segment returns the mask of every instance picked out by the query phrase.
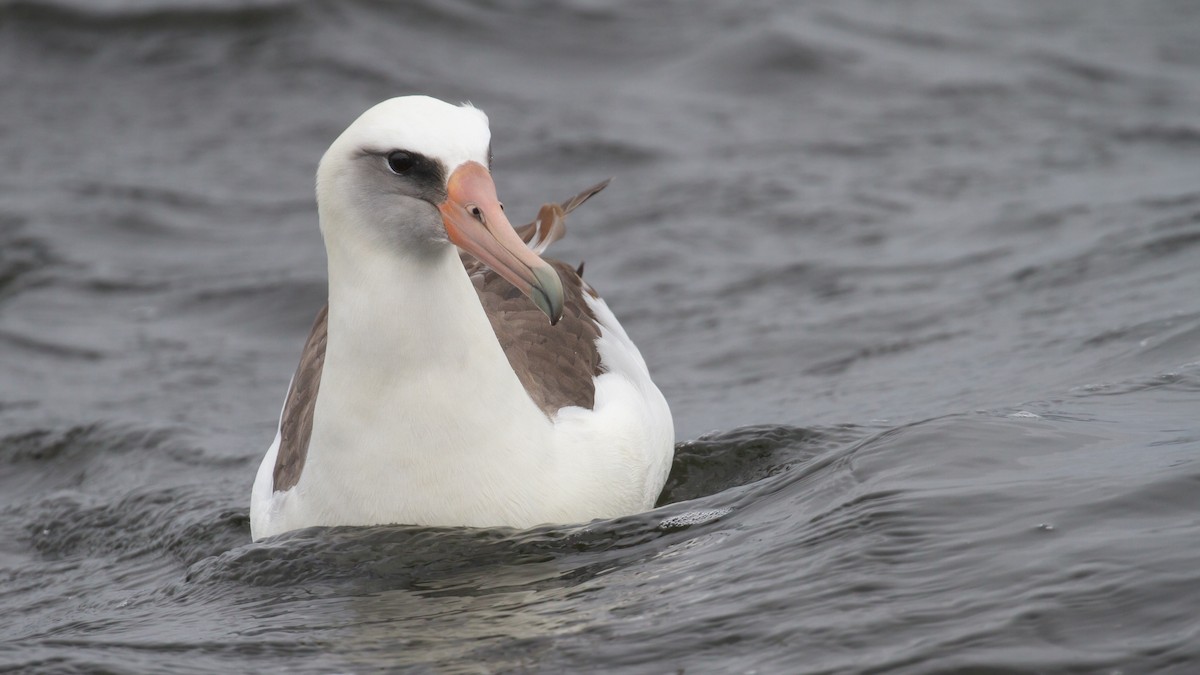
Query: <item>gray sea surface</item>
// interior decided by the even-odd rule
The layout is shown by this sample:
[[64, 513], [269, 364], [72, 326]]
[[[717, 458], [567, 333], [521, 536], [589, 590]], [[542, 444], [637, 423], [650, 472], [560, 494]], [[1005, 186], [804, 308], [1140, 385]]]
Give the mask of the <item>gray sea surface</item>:
[[[1200, 673], [1200, 4], [1187, 0], [870, 0], [808, 1], [463, 0], [404, 2], [0, 0], [0, 672], [29, 673], [615, 672], [620, 673]], [[250, 487], [311, 321], [325, 295], [324, 253], [315, 217], [313, 174], [323, 150], [364, 108], [409, 92], [472, 102], [491, 115], [498, 189], [515, 221], [606, 176], [612, 186], [572, 216], [555, 257], [579, 262], [637, 343], [676, 415], [677, 458], [659, 509], [629, 518], [524, 531], [390, 527], [301, 531], [253, 545], [247, 519]]]

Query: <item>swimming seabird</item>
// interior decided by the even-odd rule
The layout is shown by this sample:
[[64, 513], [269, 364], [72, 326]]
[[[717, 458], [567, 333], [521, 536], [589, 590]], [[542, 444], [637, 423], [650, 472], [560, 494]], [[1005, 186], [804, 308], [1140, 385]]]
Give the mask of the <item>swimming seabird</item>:
[[328, 303], [318, 314], [286, 396], [275, 440], [261, 463], [251, 494], [251, 529], [254, 540], [309, 526], [397, 524], [525, 528], [546, 523], [572, 523], [636, 513], [652, 507], [665, 481], [673, 453], [673, 423], [667, 403], [651, 379], [642, 357], [605, 303], [570, 265], [538, 255], [561, 231], [561, 216], [589, 195], [543, 210], [538, 222], [514, 231], [497, 197], [489, 169], [490, 135], [486, 114], [470, 105], [455, 106], [423, 95], [390, 99], [367, 110], [334, 141], [318, 165], [316, 195], [328, 266]]

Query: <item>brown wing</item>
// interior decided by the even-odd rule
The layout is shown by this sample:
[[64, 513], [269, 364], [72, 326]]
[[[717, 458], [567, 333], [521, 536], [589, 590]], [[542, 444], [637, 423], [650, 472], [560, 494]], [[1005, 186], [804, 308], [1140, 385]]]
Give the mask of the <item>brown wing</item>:
[[273, 472], [273, 491], [288, 490], [297, 483], [304, 466], [312, 430], [314, 411], [324, 365], [327, 337], [328, 303], [318, 313], [304, 349], [285, 402], [280, 424], [280, 443]]
[[493, 271], [480, 265], [473, 271], [471, 278], [486, 313], [511, 366], [531, 398], [549, 416], [553, 416], [561, 407], [575, 405], [590, 409], [594, 406], [594, 378], [603, 372], [595, 342], [600, 333], [595, 318], [584, 299], [584, 294], [591, 292], [573, 268], [561, 261], [546, 259], [558, 272], [563, 284], [565, 299], [563, 316], [556, 325], [551, 326], [545, 314], [527, 297]]
[[558, 204], [544, 204], [539, 211], [538, 217], [531, 223], [514, 228], [520, 238], [540, 255], [550, 244], [565, 236], [565, 215], [570, 213], [606, 187], [612, 179], [607, 179], [585, 189], [576, 195]]
[[[528, 298], [470, 254], [462, 252], [461, 257], [495, 333], [514, 371], [534, 402], [550, 417], [564, 406], [575, 405], [590, 409], [594, 406], [594, 378], [604, 371], [594, 342], [600, 333], [594, 316], [584, 300], [584, 294], [596, 295], [581, 279], [582, 263], [577, 270], [560, 261], [546, 259], [558, 272], [564, 288], [565, 300], [563, 317], [552, 327], [546, 317]], [[535, 221], [515, 229], [524, 242], [539, 254], [565, 234], [565, 216], [606, 187], [610, 180], [605, 180], [558, 204], [544, 204]]]

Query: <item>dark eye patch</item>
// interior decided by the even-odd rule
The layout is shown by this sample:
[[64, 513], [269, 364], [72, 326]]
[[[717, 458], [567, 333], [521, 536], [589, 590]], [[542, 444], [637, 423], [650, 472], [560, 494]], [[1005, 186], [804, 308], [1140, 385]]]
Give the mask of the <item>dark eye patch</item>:
[[393, 180], [409, 184], [406, 188], [414, 189], [419, 197], [437, 203], [445, 198], [446, 174], [445, 168], [441, 162], [417, 152], [401, 149], [389, 149], [387, 150], [369, 150], [364, 152], [371, 160], [380, 162], [384, 170], [391, 175]]

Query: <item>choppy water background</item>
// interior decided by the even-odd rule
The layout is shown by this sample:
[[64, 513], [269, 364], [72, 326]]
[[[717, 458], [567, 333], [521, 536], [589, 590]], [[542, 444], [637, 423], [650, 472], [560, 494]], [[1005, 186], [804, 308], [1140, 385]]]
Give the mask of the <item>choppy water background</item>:
[[[419, 671], [1200, 673], [1200, 5], [1185, 0], [740, 2], [516, 1], [163, 3], [0, 0], [0, 670], [18, 672], [366, 672], [410, 666]], [[383, 528], [296, 533], [262, 545], [249, 544], [247, 497], [302, 342], [324, 292], [323, 252], [315, 221], [311, 179], [322, 150], [360, 111], [385, 97], [417, 92], [473, 101], [492, 116], [499, 191], [517, 215], [611, 174], [613, 186], [574, 216], [558, 257], [580, 260], [641, 348], [676, 415], [679, 457], [661, 509], [617, 521], [525, 532]]]

